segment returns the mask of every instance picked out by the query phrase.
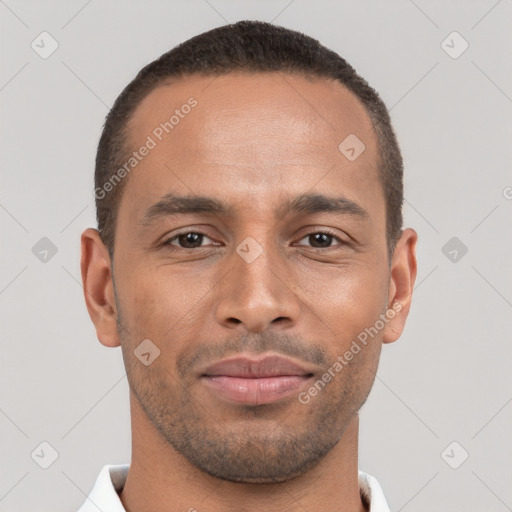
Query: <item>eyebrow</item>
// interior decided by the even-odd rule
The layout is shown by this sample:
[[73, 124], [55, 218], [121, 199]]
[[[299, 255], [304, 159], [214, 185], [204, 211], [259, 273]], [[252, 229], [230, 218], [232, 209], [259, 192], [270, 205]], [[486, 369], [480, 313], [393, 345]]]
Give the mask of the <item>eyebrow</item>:
[[[158, 219], [171, 216], [202, 213], [227, 216], [232, 214], [233, 208], [222, 201], [213, 197], [195, 195], [181, 196], [172, 193], [168, 193], [146, 211], [140, 223], [141, 225], [148, 226]], [[363, 218], [369, 218], [368, 212], [358, 204], [344, 197], [331, 197], [320, 194], [303, 194], [285, 202], [275, 210], [276, 218], [282, 218], [291, 212], [301, 213], [306, 215], [325, 212], [346, 215], [351, 215]]]

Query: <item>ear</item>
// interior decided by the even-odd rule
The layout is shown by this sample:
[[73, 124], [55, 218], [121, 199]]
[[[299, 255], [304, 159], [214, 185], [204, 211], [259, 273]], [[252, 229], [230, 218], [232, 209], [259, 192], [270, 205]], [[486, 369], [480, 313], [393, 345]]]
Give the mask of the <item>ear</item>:
[[116, 323], [117, 315], [113, 282], [111, 272], [111, 262], [108, 250], [100, 239], [99, 233], [96, 229], [88, 228], [81, 234], [81, 272], [86, 305], [91, 319], [95, 326], [98, 339], [102, 344], [108, 347], [115, 347], [120, 345]]
[[390, 320], [387, 322], [383, 331], [383, 343], [390, 343], [396, 341], [402, 334], [410, 308], [413, 289], [417, 273], [416, 247], [417, 237], [416, 231], [410, 228], [402, 230], [402, 234], [397, 243], [392, 257], [388, 298], [388, 311], [386, 315]]

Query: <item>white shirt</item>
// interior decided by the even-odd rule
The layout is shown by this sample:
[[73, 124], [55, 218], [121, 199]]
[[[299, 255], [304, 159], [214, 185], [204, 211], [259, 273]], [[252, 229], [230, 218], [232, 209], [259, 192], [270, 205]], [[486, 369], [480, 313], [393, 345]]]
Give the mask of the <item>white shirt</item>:
[[[77, 512], [126, 512], [118, 495], [124, 486], [130, 464], [123, 465], [107, 465], [102, 468], [93, 488], [80, 508]], [[375, 477], [361, 471], [358, 471], [360, 493], [370, 505], [369, 512], [390, 512], [389, 508], [380, 485]]]

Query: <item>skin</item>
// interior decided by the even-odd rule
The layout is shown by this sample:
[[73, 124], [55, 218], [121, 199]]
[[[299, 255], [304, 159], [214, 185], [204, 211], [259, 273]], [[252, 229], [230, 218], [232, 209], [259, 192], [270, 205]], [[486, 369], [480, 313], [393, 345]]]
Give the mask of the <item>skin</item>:
[[[199, 104], [131, 171], [120, 203], [113, 261], [94, 228], [82, 233], [82, 273], [87, 307], [101, 343], [110, 347], [121, 346], [129, 382], [132, 429], [132, 463], [121, 497], [126, 511], [263, 511], [365, 511], [358, 489], [358, 412], [373, 385], [382, 345], [400, 338], [409, 310], [416, 273], [416, 231], [404, 229], [389, 263], [387, 256], [385, 202], [378, 176], [376, 139], [368, 115], [356, 97], [337, 82], [278, 73], [233, 73], [218, 77], [189, 76], [153, 90], [138, 107], [129, 125], [132, 149], [140, 147], [157, 126], [192, 96]], [[222, 398], [206, 387], [199, 377], [204, 366], [235, 354], [279, 353], [305, 365], [314, 374], [305, 391], [346, 351], [361, 332], [373, 325], [396, 302], [402, 308], [306, 406], [294, 395], [273, 404], [245, 407]], [[231, 207], [225, 214], [199, 213], [154, 218], [150, 224], [142, 221], [148, 209], [170, 192], [183, 195], [204, 195], [224, 201]], [[288, 212], [281, 210], [288, 199], [312, 193], [345, 198], [365, 209], [367, 215]], [[352, 163], [341, 154], [337, 146], [352, 132], [367, 146], [363, 154]], [[147, 367], [132, 352], [146, 338], [160, 349], [160, 356]], [[263, 252], [249, 264], [235, 250], [249, 236], [256, 240]], [[186, 233], [204, 233], [196, 244], [172, 237]], [[319, 245], [314, 235], [327, 229], [334, 235]]]

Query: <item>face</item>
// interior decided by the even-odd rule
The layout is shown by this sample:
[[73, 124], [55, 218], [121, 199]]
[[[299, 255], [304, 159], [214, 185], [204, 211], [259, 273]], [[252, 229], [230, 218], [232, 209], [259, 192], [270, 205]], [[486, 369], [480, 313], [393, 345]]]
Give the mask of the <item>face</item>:
[[[235, 73], [218, 77], [188, 77], [153, 90], [139, 106], [129, 125], [131, 151], [149, 143], [148, 135], [155, 144], [129, 174], [118, 211], [112, 276], [115, 299], [111, 313], [96, 323], [98, 337], [107, 345], [121, 344], [131, 391], [157, 432], [193, 465], [218, 478], [246, 482], [285, 481], [314, 467], [335, 446], [369, 394], [377, 368], [382, 342], [396, 340], [404, 325], [412, 270], [410, 242], [400, 242], [390, 270], [387, 258], [385, 200], [377, 169], [378, 156], [376, 139], [364, 107], [341, 84], [289, 75]], [[349, 158], [337, 146], [352, 133], [366, 146], [358, 159]], [[400, 311], [391, 316], [386, 313], [403, 296]], [[175, 113], [171, 128], [161, 126]], [[146, 365], [135, 354], [145, 352]]]

